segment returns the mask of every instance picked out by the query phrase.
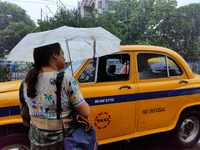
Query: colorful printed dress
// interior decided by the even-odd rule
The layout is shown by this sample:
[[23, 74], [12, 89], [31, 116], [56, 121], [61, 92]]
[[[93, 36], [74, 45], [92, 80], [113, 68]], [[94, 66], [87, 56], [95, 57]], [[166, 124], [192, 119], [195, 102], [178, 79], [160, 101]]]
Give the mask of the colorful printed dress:
[[[34, 98], [29, 98], [27, 95], [27, 88], [25, 84], [24, 89], [24, 97], [29, 109], [30, 116], [34, 118], [41, 118], [49, 120], [53, 120], [57, 119], [57, 114], [56, 110], [57, 106], [56, 83], [55, 83], [58, 72], [45, 72], [39, 74], [38, 81], [36, 87], [36, 97]], [[62, 130], [45, 130], [37, 128], [33, 123], [31, 123], [30, 128], [29, 134], [29, 138], [31, 142], [31, 149], [43, 149], [41, 150], [48, 149], [48, 150], [55, 149], [62, 149], [62, 138], [63, 140]], [[64, 76], [62, 84], [61, 95], [62, 118], [65, 118], [71, 116], [71, 113], [73, 109], [73, 107], [77, 106], [82, 103], [84, 99], [75, 79], [71, 76], [70, 75], [65, 73]], [[65, 129], [67, 133], [70, 129], [71, 131], [72, 126], [69, 126], [69, 127]], [[44, 126], [42, 125], [40, 124], [40, 126]]]

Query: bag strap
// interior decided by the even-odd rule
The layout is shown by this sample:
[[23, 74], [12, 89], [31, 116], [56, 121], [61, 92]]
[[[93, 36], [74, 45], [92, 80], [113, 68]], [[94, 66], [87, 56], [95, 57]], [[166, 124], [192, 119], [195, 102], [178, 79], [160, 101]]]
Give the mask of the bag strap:
[[20, 102], [22, 105], [26, 105], [25, 99], [24, 98], [23, 89], [25, 80], [23, 80], [20, 85], [19, 94]]
[[[24, 120], [29, 123], [30, 122], [30, 118], [29, 111], [28, 107], [25, 101], [23, 90], [24, 88], [24, 84], [25, 80], [23, 80], [20, 85], [19, 93], [20, 107], [20, 112], [23, 119]], [[27, 114], [24, 114], [25, 113]]]
[[77, 123], [71, 131], [66, 135], [65, 134], [64, 126], [63, 125], [62, 118], [60, 118], [61, 112], [61, 85], [63, 80], [64, 74], [64, 72], [60, 72], [60, 74], [59, 72], [56, 79], [57, 95], [57, 119], [61, 119], [63, 134], [63, 138], [64, 140], [65, 136], [68, 136], [72, 135], [72, 134], [76, 129], [78, 126], [78, 124], [79, 124], [83, 124], [87, 127], [85, 127], [85, 131], [88, 132], [91, 126], [91, 125], [88, 120], [83, 117], [75, 111], [74, 110], [74, 115], [76, 119]]
[[58, 73], [56, 80], [57, 94], [57, 119], [60, 119], [61, 109], [61, 85], [63, 80], [64, 74], [64, 72], [59, 72], [61, 73]]
[[[61, 73], [58, 73], [56, 80], [57, 94], [57, 119], [61, 119], [62, 127], [63, 137], [63, 141], [65, 137], [65, 133], [64, 126], [62, 120], [62, 118], [60, 118], [61, 112], [61, 85], [63, 80], [64, 74], [64, 72], [59, 72]], [[63, 143], [63, 149], [64, 147], [64, 141]]]

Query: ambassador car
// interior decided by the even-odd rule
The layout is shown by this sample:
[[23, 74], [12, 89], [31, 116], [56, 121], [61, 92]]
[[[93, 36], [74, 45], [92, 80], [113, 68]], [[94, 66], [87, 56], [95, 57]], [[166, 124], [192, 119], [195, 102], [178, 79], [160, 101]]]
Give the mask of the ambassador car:
[[[177, 147], [188, 148], [194, 146], [198, 140], [200, 135], [200, 76], [194, 74], [184, 59], [178, 53], [166, 48], [154, 46], [142, 46], [128, 45], [126, 46], [121, 46], [121, 52], [86, 60], [80, 60], [72, 63], [74, 76], [77, 81], [85, 99], [89, 103], [91, 111], [89, 120], [96, 130], [98, 141], [100, 145], [104, 144], [161, 132], [170, 131], [171, 138]], [[19, 102], [19, 86], [21, 81], [0, 83], [0, 125], [1, 141], [8, 141], [8, 145], [0, 143], [1, 147], [14, 146], [18, 144], [27, 148], [26, 142], [27, 129], [22, 124], [22, 120], [20, 115]], [[21, 140], [17, 143], [10, 140], [10, 136], [20, 139], [26, 139]], [[72, 73], [70, 65], [66, 65], [65, 72]]]

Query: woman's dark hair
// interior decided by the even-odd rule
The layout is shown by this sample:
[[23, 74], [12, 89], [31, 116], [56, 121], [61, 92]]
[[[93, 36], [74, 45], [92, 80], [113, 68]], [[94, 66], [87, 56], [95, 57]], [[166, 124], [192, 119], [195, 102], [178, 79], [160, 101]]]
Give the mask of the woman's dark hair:
[[39, 72], [43, 71], [42, 70], [41, 68], [50, 65], [49, 60], [50, 62], [50, 58], [53, 53], [59, 55], [61, 48], [59, 43], [56, 43], [52, 44], [40, 47], [34, 49], [34, 51], [33, 55], [35, 64], [34, 63], [34, 68], [33, 68], [29, 70], [26, 78], [25, 81], [27, 85], [27, 96], [31, 98], [34, 98], [36, 95], [36, 85], [38, 78]]

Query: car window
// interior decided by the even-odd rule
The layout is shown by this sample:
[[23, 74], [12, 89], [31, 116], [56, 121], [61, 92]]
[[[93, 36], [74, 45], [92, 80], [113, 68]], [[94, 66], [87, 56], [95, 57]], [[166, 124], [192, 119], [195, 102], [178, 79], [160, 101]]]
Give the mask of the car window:
[[118, 81], [127, 80], [129, 79], [130, 69], [129, 70], [130, 62], [130, 55], [128, 54], [112, 54], [114, 55], [109, 55], [101, 57], [99, 59], [98, 71], [98, 75], [97, 82], [103, 82]]
[[181, 76], [182, 75], [182, 71], [175, 61], [168, 57], [167, 57], [169, 72], [170, 77], [173, 76]]
[[175, 61], [171, 58], [165, 55], [152, 53], [139, 53], [137, 56], [137, 61], [138, 75], [139, 79], [143, 80], [146, 79], [150, 79], [163, 78], [180, 76], [182, 75], [182, 71]]
[[66, 63], [64, 68], [61, 70], [59, 71], [62, 72], [63, 71], [67, 73], [72, 75], [72, 73], [71, 66], [73, 69], [73, 73], [77, 73], [76, 72], [85, 61], [86, 60], [79, 60], [72, 62], [72, 67], [69, 62]]
[[96, 66], [96, 58], [94, 59], [92, 59], [87, 65], [81, 74], [78, 78], [78, 82], [81, 83], [95, 82], [95, 78]]
[[83, 71], [78, 78], [78, 82], [81, 83], [88, 83], [95, 82], [96, 64], [98, 61], [98, 67], [97, 82], [104, 82], [117, 81], [128, 80], [129, 78], [130, 70], [129, 72], [130, 60], [130, 55], [128, 54], [111, 54], [113, 55], [108, 55], [97, 58], [91, 60], [84, 69]]

